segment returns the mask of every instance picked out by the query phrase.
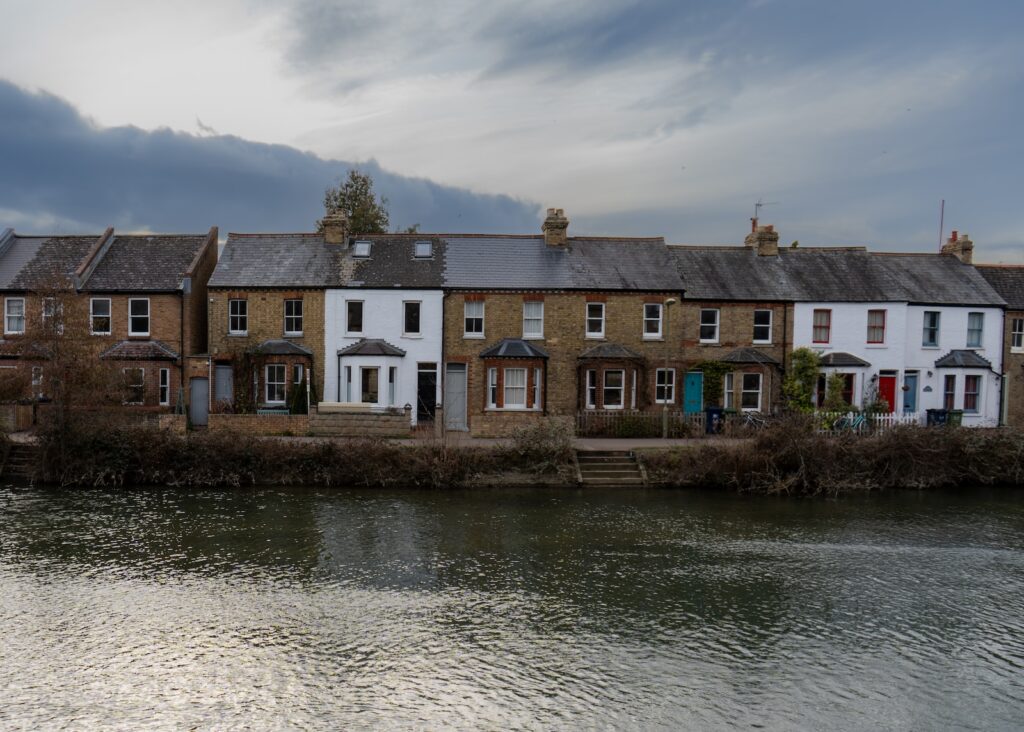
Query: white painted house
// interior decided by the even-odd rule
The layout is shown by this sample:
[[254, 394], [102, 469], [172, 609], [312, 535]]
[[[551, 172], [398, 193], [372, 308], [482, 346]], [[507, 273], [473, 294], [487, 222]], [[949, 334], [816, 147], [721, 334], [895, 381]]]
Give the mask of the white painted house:
[[[963, 425], [994, 426], [1000, 421], [1002, 390], [1003, 301], [971, 265], [950, 254], [892, 255], [849, 252], [833, 262], [846, 281], [835, 284], [825, 298], [795, 302], [793, 316], [793, 348], [810, 347], [821, 355], [824, 374], [840, 374], [846, 379], [845, 398], [859, 408], [876, 396], [885, 400], [893, 413], [921, 414], [930, 409], [963, 410]], [[823, 380], [817, 394], [823, 400]]]
[[434, 418], [436, 405], [442, 400], [438, 368], [442, 361], [443, 293], [441, 289], [442, 260], [439, 241], [410, 235], [376, 235], [363, 237], [357, 236], [344, 246], [340, 264], [344, 286], [325, 290], [325, 374], [321, 409], [365, 409], [371, 411], [403, 410], [408, 404], [412, 425]]

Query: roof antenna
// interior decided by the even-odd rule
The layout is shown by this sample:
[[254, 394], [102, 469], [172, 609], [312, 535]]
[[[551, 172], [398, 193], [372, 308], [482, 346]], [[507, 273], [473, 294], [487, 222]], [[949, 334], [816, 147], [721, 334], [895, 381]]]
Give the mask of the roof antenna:
[[756, 231], [757, 223], [759, 219], [759, 212], [762, 207], [770, 205], [775, 205], [779, 202], [767, 202], [763, 201], [763, 199], [759, 197], [759, 198], [755, 204], [755, 216], [751, 219], [752, 225], [752, 232]]
[[942, 198], [940, 208], [940, 219], [939, 242], [939, 246], [940, 252], [943, 246], [944, 226], [944, 206], [945, 202]]

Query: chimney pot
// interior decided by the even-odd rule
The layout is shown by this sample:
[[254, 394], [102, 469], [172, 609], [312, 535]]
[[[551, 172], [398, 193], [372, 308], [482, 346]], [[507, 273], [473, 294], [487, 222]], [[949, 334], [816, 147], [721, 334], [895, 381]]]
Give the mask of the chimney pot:
[[953, 230], [948, 241], [942, 246], [941, 253], [946, 254], [952, 254], [966, 264], [972, 264], [973, 260], [973, 250], [974, 246], [967, 233], [961, 234], [956, 230]]
[[323, 226], [325, 241], [329, 244], [335, 244], [346, 245], [349, 233], [348, 229], [349, 225], [349, 221], [345, 213], [339, 210], [335, 210], [326, 215], [323, 220]]
[[547, 246], [554, 247], [567, 247], [567, 230], [569, 221], [564, 214], [564, 210], [560, 208], [547, 208], [547, 216], [542, 225], [542, 232]]
[[[778, 249], [779, 235], [774, 229], [774, 225], [766, 225], [764, 226], [758, 226], [749, 234], [745, 238], [744, 245], [755, 250], [759, 256], [778, 256]], [[756, 222], [756, 218], [751, 220]]]

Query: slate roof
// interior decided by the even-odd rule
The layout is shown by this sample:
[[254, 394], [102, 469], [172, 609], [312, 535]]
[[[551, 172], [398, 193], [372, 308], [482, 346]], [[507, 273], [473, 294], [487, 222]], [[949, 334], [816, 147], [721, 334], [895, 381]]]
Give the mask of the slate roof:
[[178, 290], [189, 267], [208, 239], [208, 235], [192, 235], [114, 236], [113, 240], [82, 287], [84, 291], [173, 291]]
[[622, 359], [643, 360], [643, 355], [621, 345], [612, 343], [604, 343], [590, 348], [581, 353], [578, 358], [581, 360], [600, 359]]
[[445, 244], [444, 285], [454, 289], [532, 289], [680, 291], [682, 283], [662, 237], [642, 239], [570, 237], [565, 248], [557, 248], [546, 245], [542, 236], [439, 235]]
[[951, 350], [949, 353], [936, 360], [935, 366], [941, 368], [980, 368], [991, 369], [991, 362], [987, 360], [972, 350]]
[[262, 355], [297, 355], [312, 356], [312, 352], [308, 349], [304, 347], [289, 341], [281, 339], [271, 339], [265, 341], [254, 349], [258, 353]]
[[141, 360], [177, 360], [179, 356], [173, 349], [163, 342], [156, 340], [123, 340], [104, 350], [100, 355], [101, 359], [134, 361]]
[[398, 348], [382, 339], [369, 339], [363, 338], [354, 344], [344, 349], [338, 350], [337, 355], [342, 356], [391, 356], [404, 357], [407, 353], [403, 350]]
[[[412, 235], [381, 235], [355, 236], [341, 259], [341, 272], [348, 287], [383, 288], [397, 287], [425, 289], [440, 289], [444, 284], [445, 241], [435, 236], [416, 234]], [[432, 256], [428, 258], [415, 258], [414, 253], [416, 241], [430, 241], [432, 245]], [[353, 257], [354, 241], [371, 241], [371, 252], [368, 258]]]
[[342, 285], [338, 260], [342, 247], [327, 245], [322, 234], [244, 234], [230, 233], [209, 283], [209, 287], [232, 288], [270, 288], [287, 287], [292, 288], [309, 287], [314, 288], [337, 287]]
[[730, 352], [720, 359], [723, 362], [741, 364], [757, 364], [780, 365], [779, 361], [768, 355], [754, 348], [739, 348]]
[[14, 290], [29, 290], [62, 284], [70, 280], [80, 263], [96, 243], [100, 235], [40, 237], [13, 234], [0, 255], [0, 288]]
[[521, 339], [505, 338], [494, 345], [484, 349], [480, 354], [481, 358], [539, 358], [548, 359], [548, 353], [543, 349], [527, 341]]
[[1024, 266], [1018, 265], [975, 265], [977, 270], [993, 288], [1006, 302], [1009, 309], [1016, 310], [1024, 310]]
[[893, 254], [871, 253], [862, 248], [780, 248], [778, 256], [759, 256], [754, 249], [743, 246], [727, 247], [696, 247], [672, 245], [670, 249], [679, 269], [687, 299], [710, 300], [825, 302], [907, 302], [911, 303], [1000, 306], [1005, 302], [977, 271], [951, 255], [931, 254]]
[[869, 362], [854, 355], [844, 352], [832, 352], [822, 356], [820, 360], [820, 365], [826, 367], [866, 367], [871, 366]]

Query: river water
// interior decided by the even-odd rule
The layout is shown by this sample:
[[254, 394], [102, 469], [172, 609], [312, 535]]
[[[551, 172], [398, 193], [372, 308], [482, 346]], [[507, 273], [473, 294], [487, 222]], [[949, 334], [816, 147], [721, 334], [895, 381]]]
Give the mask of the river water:
[[182, 491], [147, 489], [61, 493], [36, 489], [1, 488], [0, 504], [0, 728], [5, 729], [714, 729], [1020, 729], [1024, 723], [1024, 495], [1015, 492], [966, 496], [899, 494], [831, 500], [787, 500], [662, 491], [513, 491], [440, 492], [332, 490]]

